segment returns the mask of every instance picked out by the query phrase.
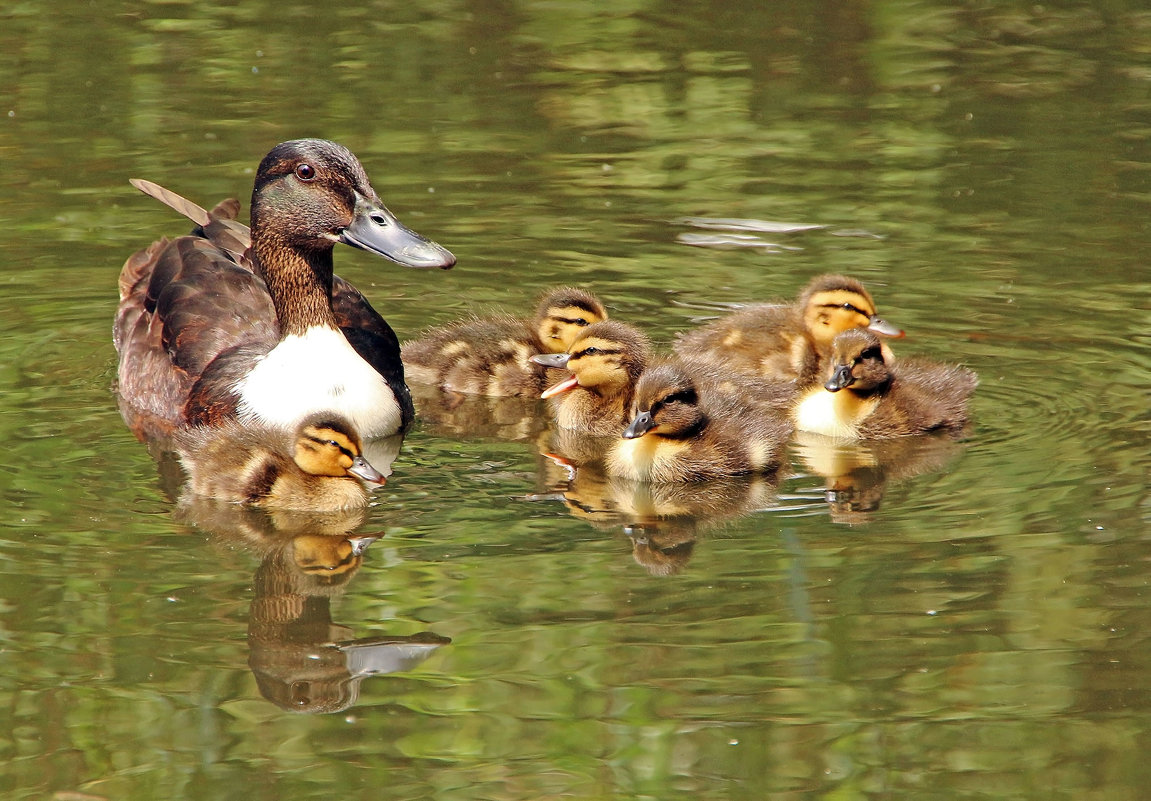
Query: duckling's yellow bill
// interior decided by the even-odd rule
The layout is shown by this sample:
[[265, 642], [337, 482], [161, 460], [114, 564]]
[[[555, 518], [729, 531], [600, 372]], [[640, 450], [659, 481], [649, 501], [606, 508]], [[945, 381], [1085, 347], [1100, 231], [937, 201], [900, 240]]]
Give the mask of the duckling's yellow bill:
[[561, 381], [545, 390], [541, 394], [540, 398], [549, 398], [570, 390], [578, 386], [578, 379], [573, 375], [568, 378]]

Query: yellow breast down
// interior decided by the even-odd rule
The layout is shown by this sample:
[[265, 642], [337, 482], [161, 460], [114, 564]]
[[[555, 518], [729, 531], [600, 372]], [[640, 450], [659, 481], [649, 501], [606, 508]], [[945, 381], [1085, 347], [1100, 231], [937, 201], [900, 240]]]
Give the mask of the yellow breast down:
[[816, 387], [803, 396], [796, 406], [793, 415], [796, 428], [801, 431], [807, 431], [841, 439], [859, 439], [858, 426], [878, 407], [879, 397], [862, 398], [848, 391], [830, 392], [821, 387]]
[[634, 439], [619, 439], [608, 455], [608, 469], [612, 474], [638, 481], [650, 481], [675, 480], [674, 461], [691, 445], [687, 441], [667, 439], [650, 434]]

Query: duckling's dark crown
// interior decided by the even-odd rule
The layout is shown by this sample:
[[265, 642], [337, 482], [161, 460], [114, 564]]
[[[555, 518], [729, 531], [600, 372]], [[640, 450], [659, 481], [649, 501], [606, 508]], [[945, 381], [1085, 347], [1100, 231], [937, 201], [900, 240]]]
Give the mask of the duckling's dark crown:
[[603, 315], [604, 311], [602, 304], [593, 294], [584, 290], [572, 287], [567, 287], [550, 292], [540, 301], [540, 313], [545, 314], [551, 309], [568, 307], [577, 308], [597, 316]]

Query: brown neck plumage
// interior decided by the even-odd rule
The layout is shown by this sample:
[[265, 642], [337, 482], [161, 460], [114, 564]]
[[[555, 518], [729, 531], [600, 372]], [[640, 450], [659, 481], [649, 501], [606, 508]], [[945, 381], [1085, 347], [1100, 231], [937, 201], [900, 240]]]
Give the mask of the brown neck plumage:
[[281, 241], [275, 232], [269, 231], [253, 237], [257, 270], [268, 286], [279, 324], [281, 337], [303, 334], [307, 329], [318, 326], [338, 328], [331, 306], [333, 274], [332, 245], [305, 251]]

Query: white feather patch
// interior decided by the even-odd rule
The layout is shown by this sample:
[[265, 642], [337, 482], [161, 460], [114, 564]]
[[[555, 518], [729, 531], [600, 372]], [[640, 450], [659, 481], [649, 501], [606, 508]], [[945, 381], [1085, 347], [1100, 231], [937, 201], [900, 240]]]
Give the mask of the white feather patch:
[[239, 410], [241, 418], [292, 430], [304, 416], [317, 412], [332, 411], [344, 414], [364, 439], [395, 434], [401, 424], [402, 414], [394, 394], [385, 380], [350, 345], [340, 331], [324, 327], [313, 327], [303, 334], [287, 336], [253, 368], [237, 387], [240, 398]]
[[819, 386], [809, 391], [798, 403], [794, 412], [795, 425], [797, 429], [821, 434], [840, 439], [859, 439], [858, 425], [875, 410], [879, 399], [860, 399], [848, 391], [830, 392]]

